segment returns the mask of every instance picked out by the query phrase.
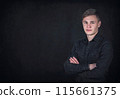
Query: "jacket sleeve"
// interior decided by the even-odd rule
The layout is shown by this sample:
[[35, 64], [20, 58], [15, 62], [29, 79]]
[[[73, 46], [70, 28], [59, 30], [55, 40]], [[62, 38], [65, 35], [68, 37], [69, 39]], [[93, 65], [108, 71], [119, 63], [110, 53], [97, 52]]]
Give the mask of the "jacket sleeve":
[[[65, 72], [69, 74], [76, 74], [84, 71], [89, 70], [89, 67], [87, 63], [81, 63], [78, 58], [78, 56], [76, 52], [77, 42], [76, 42], [73, 47], [69, 57], [68, 58], [65, 62], [64, 65]], [[79, 64], [76, 64], [70, 63], [69, 58], [72, 57], [73, 57], [73, 56], [77, 58], [79, 62]]]
[[110, 42], [106, 41], [103, 45], [100, 55], [100, 56], [96, 63], [96, 68], [92, 70], [88, 71], [85, 72], [86, 77], [90, 78], [94, 78], [92, 79], [97, 78], [104, 77], [106, 72], [107, 71], [108, 71], [109, 66], [112, 60], [113, 55], [113, 51], [112, 44]]

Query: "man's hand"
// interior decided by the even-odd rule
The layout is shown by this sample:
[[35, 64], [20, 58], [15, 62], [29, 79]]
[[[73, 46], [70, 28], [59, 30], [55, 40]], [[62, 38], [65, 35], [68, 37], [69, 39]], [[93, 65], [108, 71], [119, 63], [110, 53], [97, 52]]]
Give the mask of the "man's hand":
[[96, 67], [96, 63], [92, 63], [94, 64], [89, 64], [89, 66], [90, 70], [94, 69]]
[[[79, 61], [74, 57], [70, 57], [69, 61], [71, 62], [69, 63], [78, 64], [79, 64]], [[92, 70], [96, 67], [96, 63], [92, 63], [94, 64], [89, 64], [89, 69]]]
[[70, 63], [77, 64], [79, 64], [78, 60], [74, 57], [72, 57], [69, 59]]

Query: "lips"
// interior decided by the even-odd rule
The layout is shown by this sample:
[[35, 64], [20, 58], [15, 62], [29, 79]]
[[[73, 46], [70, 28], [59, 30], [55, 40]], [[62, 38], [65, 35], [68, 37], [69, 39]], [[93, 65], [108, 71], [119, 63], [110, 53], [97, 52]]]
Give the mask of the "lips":
[[88, 32], [93, 30], [89, 29], [86, 29], [87, 32], [88, 30]]

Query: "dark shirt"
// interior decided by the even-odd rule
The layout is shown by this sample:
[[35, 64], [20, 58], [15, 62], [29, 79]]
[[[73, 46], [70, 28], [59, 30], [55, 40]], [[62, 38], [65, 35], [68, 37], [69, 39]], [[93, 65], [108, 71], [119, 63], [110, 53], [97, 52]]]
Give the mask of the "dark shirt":
[[[110, 64], [112, 60], [113, 55], [113, 51], [111, 42], [106, 39], [105, 38], [104, 36], [99, 33], [97, 33], [95, 37], [90, 41], [88, 41], [87, 37], [81, 39], [76, 42], [75, 43], [70, 54], [70, 55], [64, 64], [65, 71], [66, 73], [76, 75], [76, 82], [104, 82], [106, 81], [105, 77], [108, 70]], [[76, 64], [70, 63], [69, 58], [74, 56], [75, 57], [76, 57], [79, 62], [79, 64]], [[92, 70], [89, 69], [89, 64], [94, 64], [92, 63], [96, 63], [96, 67]]]

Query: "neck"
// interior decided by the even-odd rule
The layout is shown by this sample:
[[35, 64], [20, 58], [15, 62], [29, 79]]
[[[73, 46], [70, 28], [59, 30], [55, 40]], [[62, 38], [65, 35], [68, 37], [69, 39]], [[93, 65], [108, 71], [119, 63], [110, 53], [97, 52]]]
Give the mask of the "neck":
[[91, 35], [87, 35], [88, 41], [90, 41], [94, 38], [97, 33]]

